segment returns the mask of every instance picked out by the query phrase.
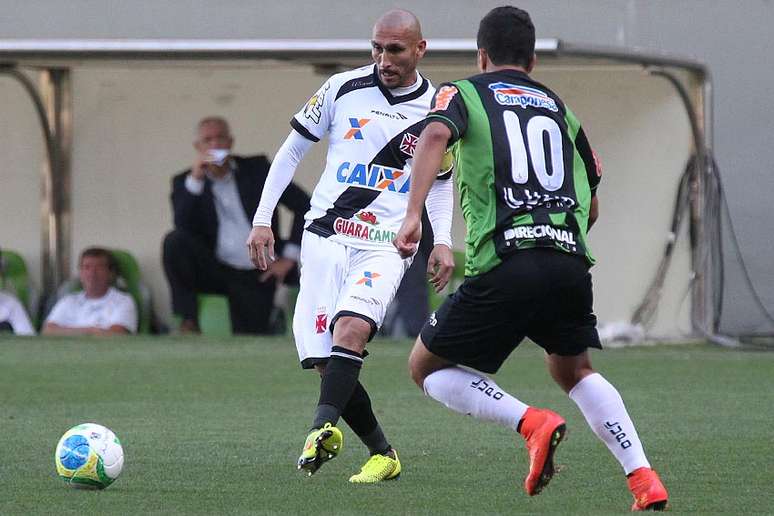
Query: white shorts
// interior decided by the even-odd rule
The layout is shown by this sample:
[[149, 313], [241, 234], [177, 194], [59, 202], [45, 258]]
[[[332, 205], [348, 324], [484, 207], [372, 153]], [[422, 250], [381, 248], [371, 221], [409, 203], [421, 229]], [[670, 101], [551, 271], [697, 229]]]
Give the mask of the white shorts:
[[312, 368], [315, 364], [324, 362], [329, 357], [332, 345], [332, 329], [337, 318], [344, 315], [359, 317], [370, 323], [372, 328], [371, 339], [382, 323], [388, 306], [394, 297], [404, 274], [414, 258], [402, 259], [396, 252], [385, 250], [363, 250], [336, 243], [305, 230], [302, 238], [300, 285], [293, 321], [293, 331], [300, 362], [303, 368]]

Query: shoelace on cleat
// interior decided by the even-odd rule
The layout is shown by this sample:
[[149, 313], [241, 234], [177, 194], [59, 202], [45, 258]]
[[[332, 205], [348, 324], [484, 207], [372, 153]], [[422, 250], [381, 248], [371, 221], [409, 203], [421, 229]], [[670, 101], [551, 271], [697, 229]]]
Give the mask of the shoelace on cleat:
[[333, 435], [333, 431], [327, 430], [321, 433], [315, 440], [315, 445], [319, 448], [323, 448], [324, 441], [329, 438]]
[[[391, 458], [381, 455], [373, 455], [361, 470], [361, 474], [365, 473], [368, 478], [371, 479], [386, 478], [391, 472]], [[366, 469], [368, 469], [368, 464], [373, 462], [377, 464], [378, 470], [375, 472], [366, 473]]]

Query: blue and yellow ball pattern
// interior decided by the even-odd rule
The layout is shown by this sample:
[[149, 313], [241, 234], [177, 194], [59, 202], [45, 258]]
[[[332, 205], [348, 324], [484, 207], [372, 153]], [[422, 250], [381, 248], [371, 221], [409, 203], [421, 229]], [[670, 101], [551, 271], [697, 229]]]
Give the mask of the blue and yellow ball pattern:
[[121, 472], [123, 465], [123, 449], [118, 439], [113, 432], [103, 426], [90, 423], [75, 426], [66, 432], [59, 441], [55, 454], [55, 462], [58, 475], [72, 487], [90, 489], [103, 489], [112, 484]]

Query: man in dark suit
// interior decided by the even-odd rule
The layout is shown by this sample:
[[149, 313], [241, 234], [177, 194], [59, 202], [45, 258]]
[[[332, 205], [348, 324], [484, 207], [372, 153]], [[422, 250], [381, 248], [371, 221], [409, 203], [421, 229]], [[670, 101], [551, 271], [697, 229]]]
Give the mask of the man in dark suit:
[[[278, 257], [265, 272], [259, 272], [252, 263], [244, 246], [252, 226], [251, 218], [259, 202], [270, 164], [265, 156], [240, 157], [231, 155], [233, 141], [227, 121], [219, 117], [206, 117], [198, 123], [194, 145], [197, 155], [192, 167], [172, 178], [172, 203], [175, 229], [166, 235], [163, 245], [163, 261], [172, 296], [173, 312], [181, 319], [180, 332], [198, 332], [197, 293], [218, 293], [228, 296], [232, 326], [235, 333], [264, 333], [268, 331], [276, 285], [295, 275], [304, 223], [304, 214], [309, 208], [309, 196], [292, 182], [279, 201], [294, 213], [289, 240], [277, 242]], [[275, 233], [279, 227], [276, 215], [271, 222]]]

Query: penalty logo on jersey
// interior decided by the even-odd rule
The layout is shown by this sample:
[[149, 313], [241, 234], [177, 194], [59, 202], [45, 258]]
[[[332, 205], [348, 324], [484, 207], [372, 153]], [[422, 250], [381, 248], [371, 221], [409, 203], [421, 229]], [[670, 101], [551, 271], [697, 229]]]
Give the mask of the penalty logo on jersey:
[[531, 107], [544, 108], [554, 112], [558, 111], [557, 103], [543, 91], [533, 88], [501, 82], [489, 84], [489, 89], [493, 92], [496, 102], [501, 105], [510, 106], [519, 106], [523, 108]]
[[364, 271], [361, 279], [357, 281], [356, 285], [364, 285], [368, 287], [372, 287], [372, 281], [376, 279], [381, 276], [381, 274], [373, 272], [368, 271]]

